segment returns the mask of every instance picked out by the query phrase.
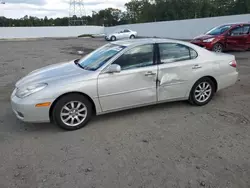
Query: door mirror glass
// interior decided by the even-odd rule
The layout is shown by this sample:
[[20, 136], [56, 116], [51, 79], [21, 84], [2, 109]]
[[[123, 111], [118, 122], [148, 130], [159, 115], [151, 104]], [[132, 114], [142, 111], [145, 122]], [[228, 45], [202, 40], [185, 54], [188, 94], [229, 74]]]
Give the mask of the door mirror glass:
[[107, 68], [109, 69], [105, 72], [110, 73], [119, 73], [121, 70], [121, 66], [116, 64], [112, 64]]

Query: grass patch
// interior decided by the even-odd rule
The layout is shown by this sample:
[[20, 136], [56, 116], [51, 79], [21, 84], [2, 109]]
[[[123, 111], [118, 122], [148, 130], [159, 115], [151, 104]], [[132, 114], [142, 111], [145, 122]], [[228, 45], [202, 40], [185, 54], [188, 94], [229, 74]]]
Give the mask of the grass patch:
[[91, 34], [81, 34], [83, 35], [79, 35], [78, 38], [83, 38], [84, 37], [89, 38], [93, 38], [95, 37]]

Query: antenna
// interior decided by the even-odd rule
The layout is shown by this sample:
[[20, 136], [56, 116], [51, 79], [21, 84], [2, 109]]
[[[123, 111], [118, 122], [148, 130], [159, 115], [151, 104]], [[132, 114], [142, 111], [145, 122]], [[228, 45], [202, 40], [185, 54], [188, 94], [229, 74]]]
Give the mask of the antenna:
[[83, 0], [70, 0], [69, 5], [69, 16], [68, 20], [69, 22], [69, 26], [86, 25], [85, 22], [84, 17], [86, 16], [84, 7], [84, 3]]

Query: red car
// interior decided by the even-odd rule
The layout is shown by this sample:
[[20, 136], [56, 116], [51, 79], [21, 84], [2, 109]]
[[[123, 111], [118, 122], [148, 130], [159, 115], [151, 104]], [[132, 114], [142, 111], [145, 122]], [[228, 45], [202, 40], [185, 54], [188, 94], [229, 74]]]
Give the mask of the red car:
[[191, 43], [192, 43], [205, 48], [212, 51], [219, 52], [220, 52], [228, 50], [246, 50], [250, 49], [250, 21], [249, 23], [235, 24], [228, 24], [219, 26], [212, 29], [203, 35], [197, 37], [192, 40]]

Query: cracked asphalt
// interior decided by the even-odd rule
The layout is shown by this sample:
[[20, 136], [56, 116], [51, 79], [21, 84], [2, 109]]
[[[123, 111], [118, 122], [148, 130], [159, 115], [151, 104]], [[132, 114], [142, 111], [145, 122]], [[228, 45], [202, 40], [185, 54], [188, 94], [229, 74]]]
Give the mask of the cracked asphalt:
[[250, 52], [228, 52], [235, 55], [239, 66], [240, 78], [235, 85], [216, 94], [214, 98], [208, 105], [201, 107], [194, 107], [185, 102], [173, 102], [109, 114], [96, 117], [84, 128], [73, 132], [64, 131], [51, 124], [28, 124], [20, 122], [13, 114], [10, 105], [10, 95], [17, 80], [31, 71], [46, 65], [69, 60], [78, 57], [75, 51], [83, 49], [86, 53], [105, 43], [102, 39], [41, 39], [29, 41], [0, 41], [0, 188], [7, 188], [124, 188], [128, 187], [139, 188], [194, 188], [198, 187], [219, 188], [250, 188], [250, 63]]

